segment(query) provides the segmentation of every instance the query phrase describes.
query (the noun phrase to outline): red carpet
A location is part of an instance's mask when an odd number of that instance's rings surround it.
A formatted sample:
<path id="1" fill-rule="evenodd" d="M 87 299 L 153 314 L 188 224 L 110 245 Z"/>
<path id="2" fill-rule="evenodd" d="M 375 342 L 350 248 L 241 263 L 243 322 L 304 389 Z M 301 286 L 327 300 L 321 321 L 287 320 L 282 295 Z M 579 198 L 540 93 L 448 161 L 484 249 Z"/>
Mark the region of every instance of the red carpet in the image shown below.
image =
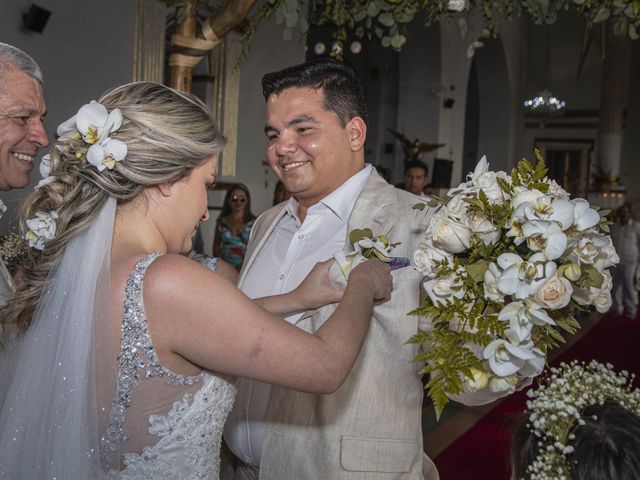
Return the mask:
<path id="1" fill-rule="evenodd" d="M 494 408 L 468 431 L 434 459 L 442 480 L 509 480 L 508 462 L 510 443 L 510 425 L 519 418 L 526 407 L 526 394 L 522 391 L 507 398 Z M 567 362 L 575 359 L 587 361 L 592 359 L 613 364 L 616 370 L 625 369 L 640 376 L 640 319 L 631 320 L 613 315 L 607 315 L 574 345 L 551 363 L 555 365 L 563 361 Z"/>

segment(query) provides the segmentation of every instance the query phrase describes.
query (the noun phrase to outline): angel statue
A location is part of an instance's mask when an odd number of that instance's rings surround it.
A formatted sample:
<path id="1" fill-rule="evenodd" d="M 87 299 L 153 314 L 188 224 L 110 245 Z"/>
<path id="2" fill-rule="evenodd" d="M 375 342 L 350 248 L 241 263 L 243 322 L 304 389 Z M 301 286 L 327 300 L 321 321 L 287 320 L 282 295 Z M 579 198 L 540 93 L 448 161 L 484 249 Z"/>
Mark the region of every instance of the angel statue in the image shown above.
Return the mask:
<path id="1" fill-rule="evenodd" d="M 414 159 L 419 159 L 422 153 L 435 150 L 445 145 L 444 143 L 435 144 L 435 143 L 422 142 L 418 139 L 411 141 L 402 133 L 389 128 L 389 130 L 401 144 L 405 157 L 405 163 L 406 163 Z"/>

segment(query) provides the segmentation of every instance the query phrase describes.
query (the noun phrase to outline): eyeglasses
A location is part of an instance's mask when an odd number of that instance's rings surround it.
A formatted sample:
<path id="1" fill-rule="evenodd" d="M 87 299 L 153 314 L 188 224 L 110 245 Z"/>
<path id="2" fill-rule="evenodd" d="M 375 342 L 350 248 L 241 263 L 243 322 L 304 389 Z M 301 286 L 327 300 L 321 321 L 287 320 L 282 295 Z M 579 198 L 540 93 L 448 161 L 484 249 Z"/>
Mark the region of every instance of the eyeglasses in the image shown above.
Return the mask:
<path id="1" fill-rule="evenodd" d="M 247 197 L 243 196 L 242 197 L 235 195 L 234 194 L 231 198 L 231 201 L 236 202 L 244 203 L 248 201 Z"/>

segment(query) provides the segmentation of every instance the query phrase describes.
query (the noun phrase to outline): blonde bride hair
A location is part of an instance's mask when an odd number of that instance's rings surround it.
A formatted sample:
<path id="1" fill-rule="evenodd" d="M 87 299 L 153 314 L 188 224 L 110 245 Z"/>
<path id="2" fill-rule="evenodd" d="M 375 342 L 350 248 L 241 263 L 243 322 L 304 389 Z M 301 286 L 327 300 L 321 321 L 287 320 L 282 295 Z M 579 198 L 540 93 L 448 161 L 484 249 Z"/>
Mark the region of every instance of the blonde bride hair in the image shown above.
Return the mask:
<path id="1" fill-rule="evenodd" d="M 127 144 L 128 153 L 125 160 L 117 162 L 112 170 L 99 171 L 86 161 L 86 155 L 77 155 L 77 147 L 72 153 L 64 141 L 58 141 L 51 148 L 51 174 L 56 180 L 35 190 L 26 200 L 21 210 L 21 225 L 38 211 L 48 212 L 57 211 L 58 217 L 55 238 L 49 241 L 41 252 L 32 249 L 27 259 L 16 274 L 17 293 L 0 312 L 0 321 L 5 331 L 12 324 L 20 334 L 28 329 L 47 278 L 61 258 L 70 240 L 88 228 L 95 220 L 109 197 L 114 197 L 120 205 L 139 196 L 146 187 L 176 182 L 189 175 L 194 168 L 203 164 L 213 155 L 219 153 L 226 142 L 205 105 L 193 95 L 175 90 L 163 85 L 149 82 L 138 82 L 121 86 L 106 92 L 98 101 L 109 110 L 120 109 L 124 118 L 122 126 L 110 136 Z"/>

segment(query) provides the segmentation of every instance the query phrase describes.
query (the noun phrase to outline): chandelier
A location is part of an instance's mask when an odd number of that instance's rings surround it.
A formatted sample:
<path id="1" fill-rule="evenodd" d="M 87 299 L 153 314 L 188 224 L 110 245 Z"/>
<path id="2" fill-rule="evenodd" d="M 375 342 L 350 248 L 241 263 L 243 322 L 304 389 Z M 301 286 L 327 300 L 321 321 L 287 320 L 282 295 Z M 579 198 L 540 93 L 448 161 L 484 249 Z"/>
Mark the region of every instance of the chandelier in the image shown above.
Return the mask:
<path id="1" fill-rule="evenodd" d="M 525 110 L 528 115 L 535 116 L 558 116 L 563 114 L 566 105 L 565 102 L 552 95 L 551 91 L 544 89 L 532 98 L 525 100 L 524 103 Z"/>

